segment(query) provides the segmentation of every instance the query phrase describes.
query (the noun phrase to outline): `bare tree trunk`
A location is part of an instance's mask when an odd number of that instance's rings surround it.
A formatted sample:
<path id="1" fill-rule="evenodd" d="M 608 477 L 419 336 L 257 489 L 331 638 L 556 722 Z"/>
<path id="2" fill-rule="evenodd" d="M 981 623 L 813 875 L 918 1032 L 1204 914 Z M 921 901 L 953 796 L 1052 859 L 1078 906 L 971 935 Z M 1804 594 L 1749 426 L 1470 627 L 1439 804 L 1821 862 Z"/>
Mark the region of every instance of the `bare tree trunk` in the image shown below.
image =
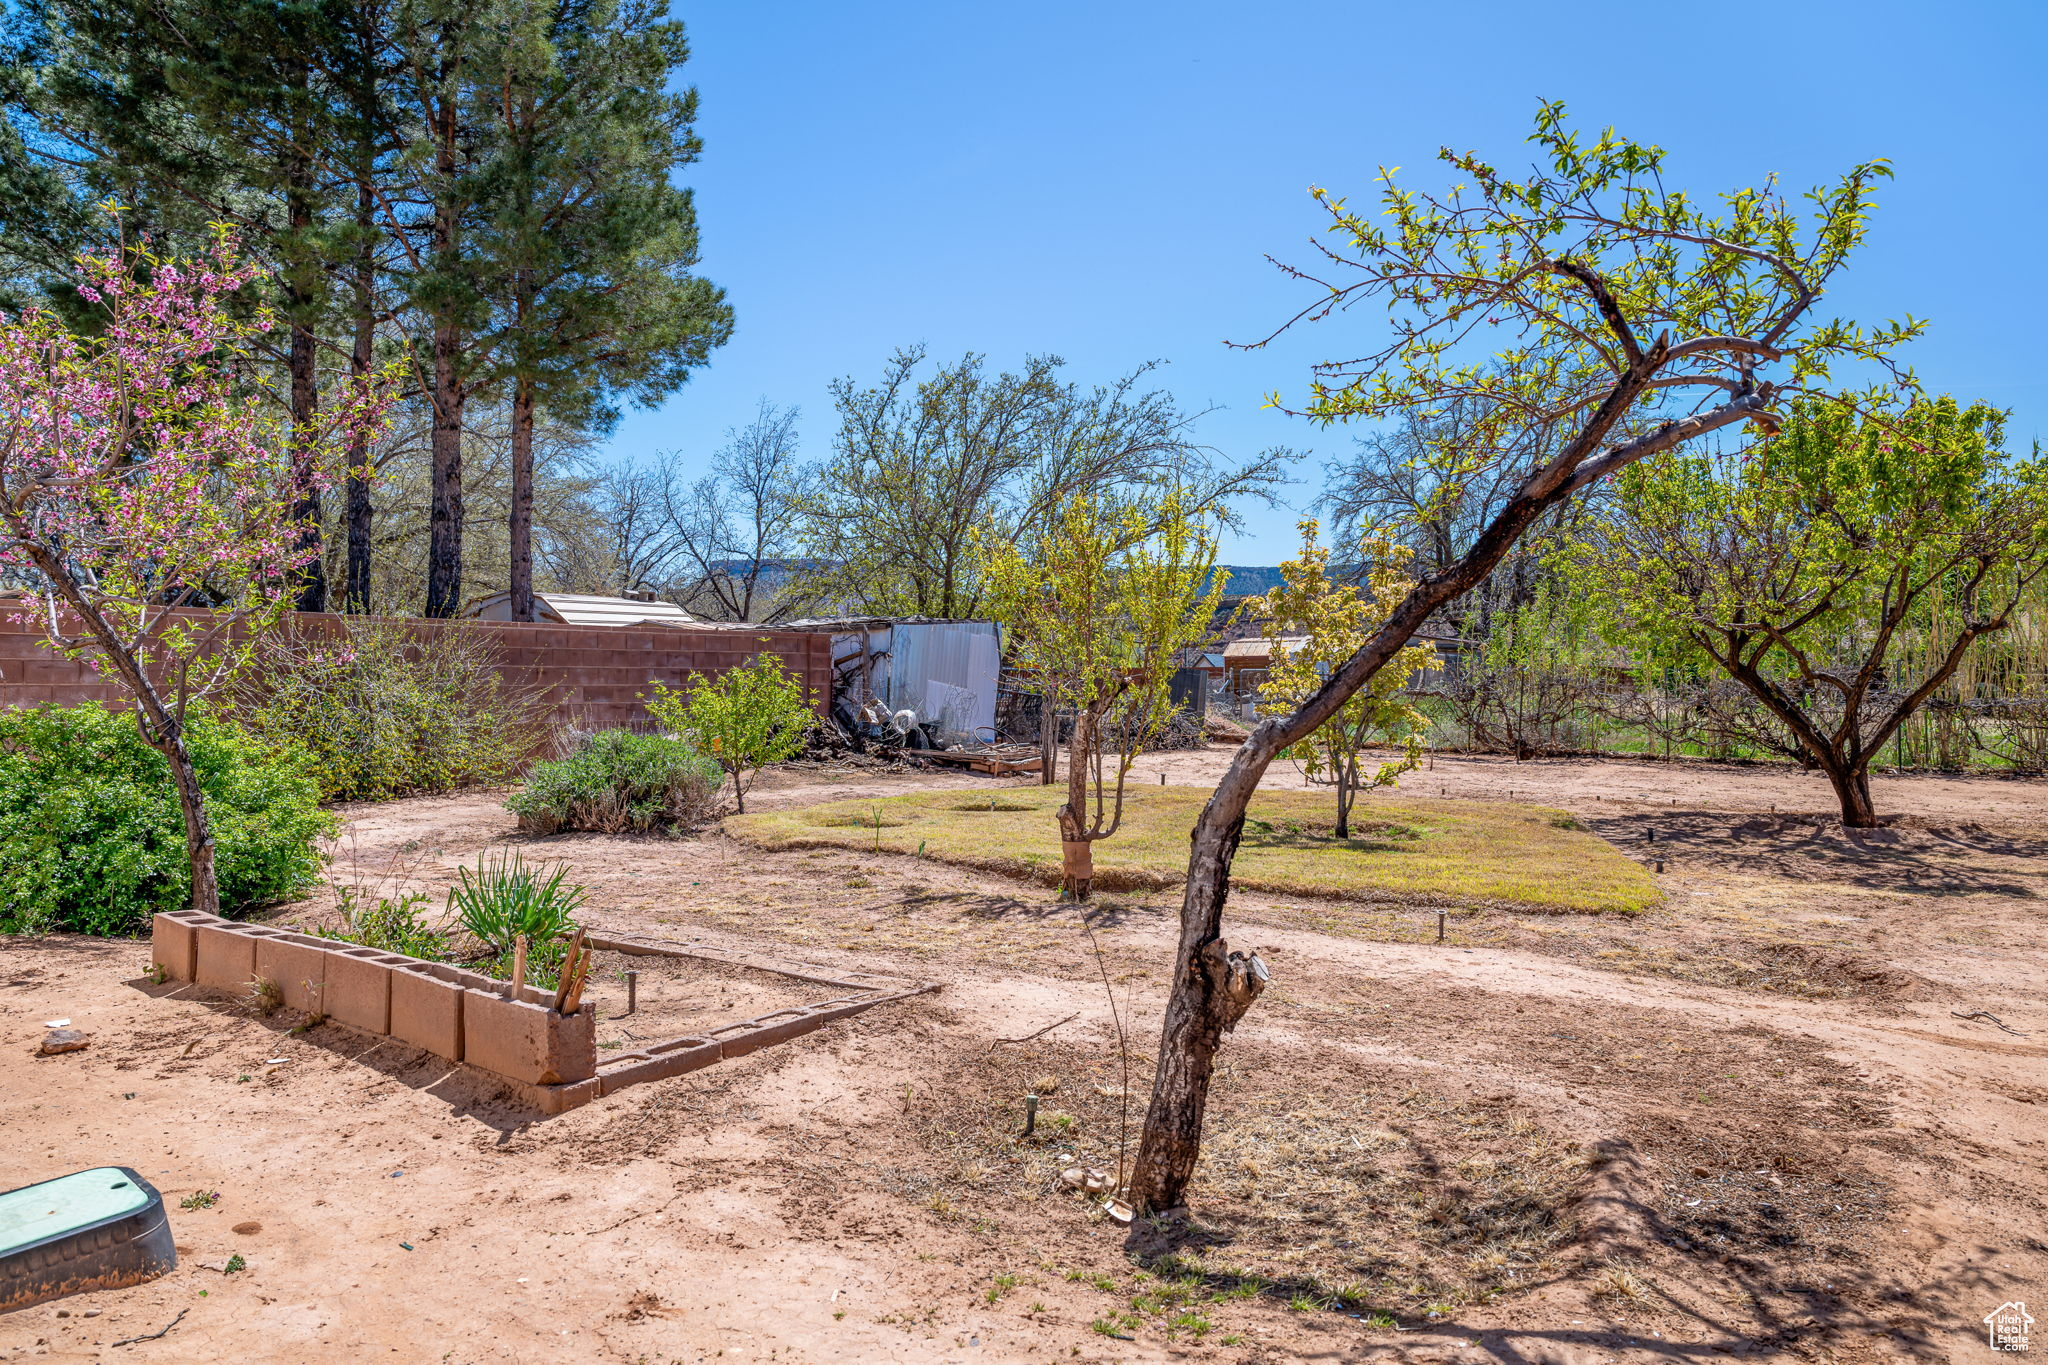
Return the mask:
<path id="1" fill-rule="evenodd" d="M 371 570 L 373 506 L 370 498 L 371 468 L 370 431 L 360 424 L 350 434 L 345 480 L 346 556 L 343 610 L 356 614 L 368 614 L 371 609 Z M 358 170 L 356 226 L 359 238 L 353 290 L 354 334 L 350 358 L 350 383 L 359 399 L 368 397 L 374 360 L 375 314 L 374 200 L 367 165 Z"/>
<path id="2" fill-rule="evenodd" d="M 1333 837 L 1347 840 L 1350 836 L 1349 818 L 1357 796 L 1357 765 L 1355 760 L 1347 760 L 1340 758 L 1337 764 L 1337 815 Z"/>
<path id="3" fill-rule="evenodd" d="M 462 572 L 463 491 L 462 484 L 462 444 L 464 393 L 455 371 L 461 343 L 459 329 L 449 320 L 436 323 L 433 333 L 430 538 L 427 595 L 424 612 L 427 617 L 452 617 L 460 605 Z"/>
<path id="4" fill-rule="evenodd" d="M 290 513 L 298 527 L 297 550 L 308 558 L 295 572 L 299 587 L 296 610 L 321 613 L 327 609 L 327 579 L 322 554 L 322 499 L 316 480 L 315 460 L 317 453 L 314 437 L 319 404 L 316 368 L 316 340 L 310 327 L 300 320 L 291 324 L 289 360 L 293 438 L 293 475 L 297 496 Z"/>
<path id="5" fill-rule="evenodd" d="M 311 164 L 303 151 L 293 151 L 288 169 L 287 218 L 290 248 L 284 293 L 290 324 L 288 365 L 293 446 L 292 470 L 297 496 L 290 515 L 298 528 L 297 551 L 307 558 L 295 572 L 299 590 L 296 606 L 299 611 L 321 612 L 327 609 L 327 578 L 322 552 L 322 501 L 317 482 L 315 433 L 319 404 L 316 340 L 308 316 L 313 298 L 304 281 L 312 269 L 305 260 L 313 215 L 310 196 Z M 305 63 L 297 63 L 296 75 L 303 90 L 309 72 Z M 304 130 L 296 130 L 295 146 L 305 146 Z"/>
<path id="6" fill-rule="evenodd" d="M 1058 758 L 1058 721 L 1056 708 L 1049 692 L 1042 692 L 1040 696 L 1040 746 L 1041 756 L 1040 785 L 1053 785 L 1056 781 Z"/>
<path id="7" fill-rule="evenodd" d="M 430 540 L 425 616 L 451 618 L 460 606 L 462 582 L 463 493 L 461 443 L 466 393 L 459 371 L 463 336 L 453 301 L 442 300 L 433 324 L 430 399 L 432 408 Z M 450 70 L 444 72 L 441 104 L 435 112 L 436 172 L 437 192 L 443 199 L 435 208 L 434 263 L 438 269 L 459 268 L 461 228 L 459 206 L 451 201 L 457 169 L 459 122 L 452 70 L 460 58 L 450 57 Z"/>
<path id="8" fill-rule="evenodd" d="M 1486 577 L 1543 512 L 1626 464 L 1765 411 L 1763 400 L 1747 393 L 1721 407 L 1656 428 L 1614 448 L 1599 449 L 1616 422 L 1631 409 L 1666 356 L 1661 339 L 1607 394 L 1576 438 L 1549 463 L 1532 473 L 1459 561 L 1414 586 L 1381 628 L 1291 715 L 1261 721 L 1238 751 L 1193 829 L 1178 948 L 1162 1034 L 1157 1076 L 1136 1159 L 1130 1197 L 1141 1213 L 1181 1208 L 1197 1158 L 1215 1051 L 1258 993 L 1260 985 L 1245 959 L 1227 951 L 1220 932 L 1230 872 L 1249 802 L 1272 759 L 1325 724 L 1407 644 L 1433 612 L 1468 592 Z"/>
<path id="9" fill-rule="evenodd" d="M 1097 718 L 1091 708 L 1081 706 L 1076 711 L 1067 757 L 1067 799 L 1057 813 L 1062 842 L 1063 863 L 1062 894 L 1076 901 L 1087 901 L 1092 893 L 1092 852 L 1088 830 L 1088 777 L 1092 767 L 1091 758 L 1096 738 Z"/>
<path id="10" fill-rule="evenodd" d="M 1859 762 L 1829 762 L 1822 765 L 1839 802 L 1843 825 L 1855 828 L 1871 828 L 1880 826 L 1883 822 L 1876 813 L 1870 790 L 1867 759 Z"/>
<path id="11" fill-rule="evenodd" d="M 190 908 L 210 914 L 221 912 L 215 859 L 216 845 L 198 776 L 184 744 L 182 728 L 163 713 L 160 703 L 156 708 L 160 715 L 149 723 L 144 722 L 142 709 L 138 708 L 138 726 L 146 742 L 163 755 L 169 765 L 178 795 L 185 829 L 191 880 Z M 160 736 L 151 735 L 153 725 Z"/>
<path id="12" fill-rule="evenodd" d="M 512 410 L 511 454 L 512 462 L 512 490 L 509 520 L 510 552 L 510 614 L 514 621 L 529 622 L 537 620 L 533 583 L 532 542 L 533 475 L 533 436 L 535 404 L 531 381 L 523 376 L 516 382 Z"/>
<path id="13" fill-rule="evenodd" d="M 371 610 L 371 566 L 374 507 L 371 500 L 372 458 L 369 429 L 359 425 L 350 435 L 345 488 L 347 539 L 344 598 L 344 611 L 367 615 Z M 355 333 L 350 362 L 351 382 L 360 398 L 368 395 L 373 360 L 375 319 L 371 311 L 368 274 L 371 267 L 366 263 L 360 265 Z"/>

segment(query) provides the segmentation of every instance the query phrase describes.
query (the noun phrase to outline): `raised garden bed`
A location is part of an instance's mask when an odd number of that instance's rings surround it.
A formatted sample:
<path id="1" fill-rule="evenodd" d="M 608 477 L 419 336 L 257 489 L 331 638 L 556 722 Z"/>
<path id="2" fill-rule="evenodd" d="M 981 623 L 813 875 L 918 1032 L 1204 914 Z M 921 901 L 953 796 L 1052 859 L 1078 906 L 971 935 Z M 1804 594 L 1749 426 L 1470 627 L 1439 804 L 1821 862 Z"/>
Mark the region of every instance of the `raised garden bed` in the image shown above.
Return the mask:
<path id="1" fill-rule="evenodd" d="M 597 1007 L 557 1010 L 553 992 L 499 981 L 461 968 L 268 926 L 238 923 L 192 910 L 156 915 L 151 949 L 157 977 L 214 995 L 246 996 L 258 980 L 269 983 L 282 1005 L 490 1072 L 520 1089 L 544 1112 L 561 1112 L 638 1081 L 675 1075 L 789 1039 L 878 1004 L 936 988 L 903 978 L 850 973 L 710 947 L 625 936 L 585 935 L 585 944 L 615 971 L 639 970 L 647 982 L 642 1010 L 610 1020 L 604 1032 L 615 1047 L 599 1051 Z"/>

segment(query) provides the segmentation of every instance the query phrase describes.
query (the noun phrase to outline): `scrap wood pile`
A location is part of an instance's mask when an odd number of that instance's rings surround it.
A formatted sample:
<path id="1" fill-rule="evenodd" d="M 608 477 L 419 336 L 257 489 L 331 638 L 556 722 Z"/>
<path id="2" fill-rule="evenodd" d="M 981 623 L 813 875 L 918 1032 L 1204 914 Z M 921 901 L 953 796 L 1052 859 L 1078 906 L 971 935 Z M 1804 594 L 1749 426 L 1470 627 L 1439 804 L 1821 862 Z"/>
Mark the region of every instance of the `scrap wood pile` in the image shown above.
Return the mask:
<path id="1" fill-rule="evenodd" d="M 1208 741 L 1220 743 L 1241 744 L 1249 737 L 1249 729 L 1225 717 L 1212 713 L 1203 718 L 1203 731 Z"/>

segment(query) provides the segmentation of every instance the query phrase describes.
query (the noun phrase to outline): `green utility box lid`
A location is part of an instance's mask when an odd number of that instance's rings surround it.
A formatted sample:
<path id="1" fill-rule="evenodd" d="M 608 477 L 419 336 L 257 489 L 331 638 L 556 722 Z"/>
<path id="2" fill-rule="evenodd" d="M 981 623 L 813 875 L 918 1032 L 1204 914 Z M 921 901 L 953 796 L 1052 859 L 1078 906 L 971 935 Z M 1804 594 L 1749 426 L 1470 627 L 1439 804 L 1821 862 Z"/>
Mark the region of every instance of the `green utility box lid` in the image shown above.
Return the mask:
<path id="1" fill-rule="evenodd" d="M 0 1256 L 140 1212 L 151 1202 L 152 1194 L 120 1167 L 103 1167 L 78 1172 L 0 1194 Z"/>

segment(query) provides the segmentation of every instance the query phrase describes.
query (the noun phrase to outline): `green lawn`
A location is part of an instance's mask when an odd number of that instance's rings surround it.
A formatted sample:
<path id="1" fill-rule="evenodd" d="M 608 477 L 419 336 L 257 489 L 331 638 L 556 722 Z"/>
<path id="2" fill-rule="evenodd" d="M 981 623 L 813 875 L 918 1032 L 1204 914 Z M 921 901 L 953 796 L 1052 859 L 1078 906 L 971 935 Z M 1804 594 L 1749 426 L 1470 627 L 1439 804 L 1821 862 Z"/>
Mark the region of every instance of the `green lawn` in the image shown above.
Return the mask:
<path id="1" fill-rule="evenodd" d="M 1272 792 L 1254 799 L 1232 879 L 1238 887 L 1283 894 L 1342 897 L 1380 896 L 1502 902 L 1561 912 L 1639 912 L 1662 900 L 1650 872 L 1557 810 L 1533 805 L 1375 795 L 1362 799 L 1354 813 L 1353 838 L 1332 838 L 1334 798 L 1325 792 Z M 1053 886 L 1060 880 L 1059 840 L 1052 813 L 1063 799 L 1064 788 L 1011 788 L 983 792 L 947 791 L 881 799 L 837 801 L 804 808 L 728 817 L 723 827 L 737 839 L 771 850 L 829 847 L 913 854 Z M 1172 889 L 1183 882 L 1189 831 L 1209 793 L 1206 789 L 1145 787 L 1131 791 L 1120 832 L 1094 849 L 1095 886 L 1102 891 Z"/>

